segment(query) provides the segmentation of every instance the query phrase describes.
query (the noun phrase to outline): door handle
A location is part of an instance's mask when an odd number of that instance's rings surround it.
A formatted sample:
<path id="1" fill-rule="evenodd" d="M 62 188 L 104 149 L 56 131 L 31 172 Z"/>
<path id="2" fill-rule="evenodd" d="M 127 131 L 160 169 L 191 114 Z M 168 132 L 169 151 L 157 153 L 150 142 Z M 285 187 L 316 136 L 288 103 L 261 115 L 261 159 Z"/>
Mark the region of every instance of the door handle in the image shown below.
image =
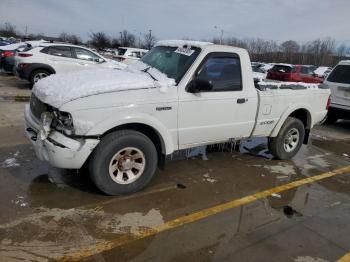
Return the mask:
<path id="1" fill-rule="evenodd" d="M 249 100 L 245 98 L 238 98 L 237 100 L 237 104 L 242 104 L 246 102 L 247 101 Z"/>

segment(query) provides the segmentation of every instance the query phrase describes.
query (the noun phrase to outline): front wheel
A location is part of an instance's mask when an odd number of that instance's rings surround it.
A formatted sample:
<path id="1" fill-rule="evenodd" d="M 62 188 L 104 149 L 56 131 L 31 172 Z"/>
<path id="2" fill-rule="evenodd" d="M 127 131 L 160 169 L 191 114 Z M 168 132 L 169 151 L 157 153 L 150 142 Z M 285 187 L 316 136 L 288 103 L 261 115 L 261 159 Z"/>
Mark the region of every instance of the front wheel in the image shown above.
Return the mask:
<path id="1" fill-rule="evenodd" d="M 303 143 L 305 135 L 305 128 L 302 122 L 298 119 L 292 117 L 288 117 L 278 133 L 277 137 L 269 138 L 269 152 L 277 158 L 282 160 L 289 159 L 296 155 Z"/>
<path id="2" fill-rule="evenodd" d="M 90 175 L 96 186 L 103 192 L 109 195 L 120 195 L 132 193 L 140 190 L 148 184 L 153 176 L 156 170 L 158 158 L 156 149 L 153 143 L 148 137 L 141 133 L 133 130 L 121 130 L 106 135 L 99 144 L 93 153 L 89 162 L 89 169 Z"/>

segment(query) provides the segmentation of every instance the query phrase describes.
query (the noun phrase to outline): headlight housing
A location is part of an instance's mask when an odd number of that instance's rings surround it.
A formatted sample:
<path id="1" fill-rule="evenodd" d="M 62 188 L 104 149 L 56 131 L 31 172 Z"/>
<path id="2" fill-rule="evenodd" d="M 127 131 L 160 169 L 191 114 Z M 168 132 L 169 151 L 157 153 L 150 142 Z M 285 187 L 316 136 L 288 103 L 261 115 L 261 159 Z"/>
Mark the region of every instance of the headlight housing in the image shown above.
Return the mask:
<path id="1" fill-rule="evenodd" d="M 53 112 L 53 116 L 52 127 L 56 130 L 60 132 L 62 132 L 66 135 L 71 136 L 69 135 L 74 135 L 74 131 L 73 120 L 71 114 L 67 112 L 63 112 L 56 109 L 54 109 Z"/>

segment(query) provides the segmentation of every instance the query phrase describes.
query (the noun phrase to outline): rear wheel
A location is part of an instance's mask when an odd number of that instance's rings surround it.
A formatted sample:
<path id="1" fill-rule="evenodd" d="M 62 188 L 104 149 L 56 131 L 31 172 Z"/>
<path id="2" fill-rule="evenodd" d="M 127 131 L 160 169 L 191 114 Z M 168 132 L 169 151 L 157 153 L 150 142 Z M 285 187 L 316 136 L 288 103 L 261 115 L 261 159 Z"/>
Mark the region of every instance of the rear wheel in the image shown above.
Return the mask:
<path id="1" fill-rule="evenodd" d="M 92 179 L 98 188 L 105 193 L 109 195 L 118 195 L 127 194 L 138 191 L 145 187 L 150 181 L 156 170 L 158 158 L 156 149 L 153 143 L 148 137 L 141 133 L 133 130 L 122 130 L 106 135 L 99 144 L 95 150 L 89 162 L 89 171 Z"/>
<path id="2" fill-rule="evenodd" d="M 38 69 L 40 70 L 36 70 L 31 74 L 30 79 L 30 81 L 32 85 L 32 86 L 37 82 L 42 79 L 50 75 L 51 73 L 49 71 L 42 69 Z"/>
<path id="3" fill-rule="evenodd" d="M 305 135 L 305 128 L 302 122 L 298 119 L 292 117 L 288 117 L 283 125 L 280 130 L 277 136 L 269 139 L 269 149 L 270 153 L 274 155 L 277 158 L 282 160 L 291 158 L 296 155 L 303 143 Z"/>

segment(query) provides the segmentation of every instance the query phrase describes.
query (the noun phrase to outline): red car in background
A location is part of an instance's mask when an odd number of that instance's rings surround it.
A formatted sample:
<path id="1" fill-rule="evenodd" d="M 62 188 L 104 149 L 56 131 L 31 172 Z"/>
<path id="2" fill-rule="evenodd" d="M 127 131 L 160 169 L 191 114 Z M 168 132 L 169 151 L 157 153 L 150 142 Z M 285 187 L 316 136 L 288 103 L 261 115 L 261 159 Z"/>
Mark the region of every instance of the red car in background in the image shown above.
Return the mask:
<path id="1" fill-rule="evenodd" d="M 311 66 L 302 65 L 280 64 L 276 64 L 269 70 L 266 79 L 284 81 L 293 82 L 316 83 L 322 83 L 324 79 L 316 76 L 317 75 L 313 72 L 315 67 Z"/>

